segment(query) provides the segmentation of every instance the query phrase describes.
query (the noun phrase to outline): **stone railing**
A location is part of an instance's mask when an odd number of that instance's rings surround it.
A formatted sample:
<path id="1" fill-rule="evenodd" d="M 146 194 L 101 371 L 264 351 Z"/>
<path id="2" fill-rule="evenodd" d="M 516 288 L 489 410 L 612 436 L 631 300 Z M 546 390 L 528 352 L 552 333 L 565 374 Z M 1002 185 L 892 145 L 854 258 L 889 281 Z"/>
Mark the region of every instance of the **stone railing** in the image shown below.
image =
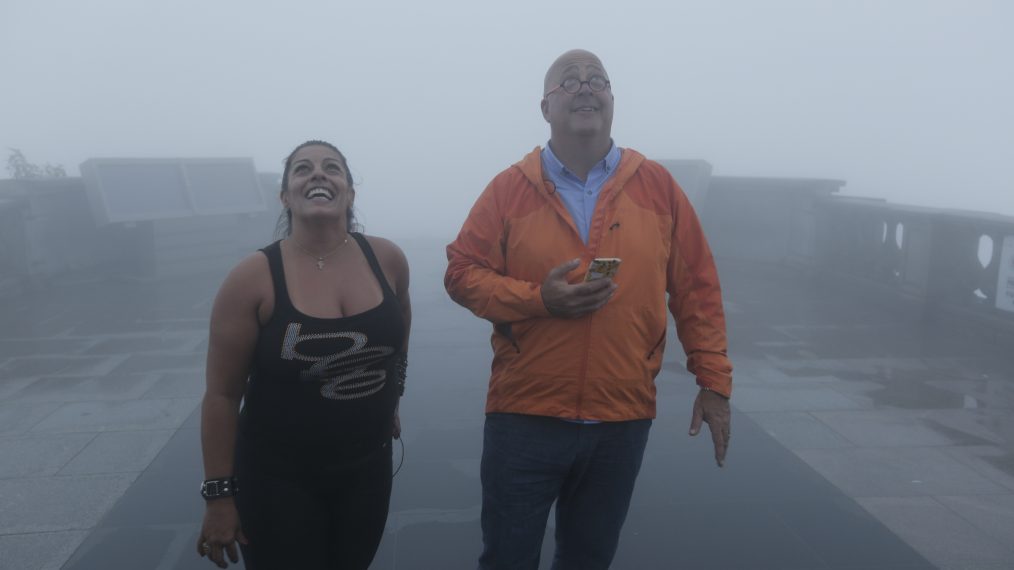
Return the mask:
<path id="1" fill-rule="evenodd" d="M 843 182 L 834 180 L 721 177 L 711 177 L 701 218 L 716 257 L 779 264 L 815 271 L 816 275 L 870 289 L 870 301 L 913 310 L 924 318 L 955 317 L 966 323 L 991 324 L 1014 334 L 1014 217 L 982 213 L 898 205 L 878 199 L 853 198 L 836 195 Z"/>
<path id="2" fill-rule="evenodd" d="M 685 178 L 692 175 L 696 205 L 716 257 L 790 266 L 871 287 L 874 299 L 890 305 L 906 305 L 930 317 L 942 314 L 980 317 L 972 321 L 994 323 L 1014 332 L 1014 217 L 898 205 L 879 200 L 837 196 L 843 180 L 730 177 L 710 176 L 710 166 L 699 161 L 675 161 L 669 165 Z M 91 267 L 112 266 L 153 275 L 184 273 L 184 266 L 195 266 L 193 250 L 224 268 L 219 258 L 269 241 L 275 213 L 150 223 L 96 225 L 89 212 L 83 184 L 79 178 L 48 181 L 0 181 L 0 295 L 10 294 L 19 284 Z M 276 193 L 277 174 L 260 184 Z M 210 255 L 208 242 L 223 250 L 218 256 Z M 144 269 L 155 262 L 164 270 Z"/>
<path id="3" fill-rule="evenodd" d="M 878 201 L 836 197 L 826 201 L 818 210 L 817 266 L 827 273 L 852 277 L 881 288 L 886 295 L 917 303 L 931 317 L 941 311 L 965 315 L 970 314 L 1014 325 L 1014 311 L 1009 310 L 1013 303 L 1014 283 L 1008 283 L 1006 276 L 1014 277 L 1014 266 L 1007 269 L 1001 282 L 1001 272 L 1004 263 L 1010 264 L 1014 251 L 1003 252 L 1004 240 L 1014 235 L 1014 218 L 990 214 L 899 205 Z"/>
<path id="4" fill-rule="evenodd" d="M 277 207 L 260 212 L 191 216 L 167 219 L 104 223 L 97 221 L 83 179 L 75 177 L 40 180 L 0 180 L 0 296 L 12 296 L 31 287 L 43 286 L 51 280 L 75 273 L 101 271 L 138 277 L 180 277 L 200 272 L 225 270 L 244 255 L 271 241 L 277 215 Z M 259 183 L 268 185 L 272 205 L 277 204 L 276 189 L 279 175 L 263 174 Z"/>
<path id="5" fill-rule="evenodd" d="M 695 204 L 704 225 L 710 245 L 718 257 L 797 266 L 813 266 L 816 262 L 819 211 L 845 183 L 840 180 L 817 179 L 761 178 L 715 176 L 710 179 L 703 208 Z"/>

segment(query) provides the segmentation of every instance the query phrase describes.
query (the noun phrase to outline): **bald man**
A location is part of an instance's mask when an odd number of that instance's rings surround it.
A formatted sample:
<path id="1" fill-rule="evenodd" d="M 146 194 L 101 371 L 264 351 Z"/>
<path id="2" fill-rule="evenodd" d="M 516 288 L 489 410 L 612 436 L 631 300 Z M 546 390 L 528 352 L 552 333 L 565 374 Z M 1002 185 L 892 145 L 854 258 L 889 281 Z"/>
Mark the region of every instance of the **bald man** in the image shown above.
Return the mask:
<path id="1" fill-rule="evenodd" d="M 661 367 L 667 327 L 666 308 L 675 318 L 677 332 L 698 386 L 689 433 L 696 436 L 705 421 L 711 430 L 716 464 L 723 466 L 730 435 L 731 364 L 728 359 L 724 317 L 717 271 L 698 220 L 684 193 L 664 168 L 629 148 L 616 147 L 611 137 L 614 98 L 609 77 L 600 59 L 586 50 L 571 50 L 557 58 L 546 73 L 540 111 L 550 127 L 550 141 L 495 177 L 477 200 L 455 241 L 447 247 L 446 290 L 455 301 L 492 323 L 493 364 L 487 400 L 481 473 L 483 550 L 478 565 L 482 570 L 537 569 L 549 510 L 556 500 L 554 570 L 606 570 L 613 559 L 655 413 L 655 378 Z M 620 259 L 619 272 L 602 277 L 587 269 L 595 258 Z"/>

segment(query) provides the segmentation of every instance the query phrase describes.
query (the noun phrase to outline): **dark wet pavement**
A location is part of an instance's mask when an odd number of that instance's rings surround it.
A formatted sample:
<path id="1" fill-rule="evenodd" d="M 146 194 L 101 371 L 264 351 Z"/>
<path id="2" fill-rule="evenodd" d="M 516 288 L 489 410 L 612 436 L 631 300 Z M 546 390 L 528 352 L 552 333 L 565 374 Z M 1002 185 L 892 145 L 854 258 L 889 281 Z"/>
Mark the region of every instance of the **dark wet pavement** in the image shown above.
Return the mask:
<path id="1" fill-rule="evenodd" d="M 1014 569 L 1014 418 L 1014 364 L 1008 351 L 903 317 L 842 284 L 809 278 L 799 271 L 722 261 L 735 374 L 733 437 L 727 467 L 715 468 L 708 439 L 686 437 L 694 381 L 682 368 L 682 353 L 671 339 L 659 380 L 659 410 L 614 569 L 813 570 Z M 197 407 L 202 390 L 207 314 L 220 274 L 156 283 L 121 278 L 72 281 L 0 307 L 6 325 L 0 342 L 0 569 L 213 569 L 193 552 L 202 513 Z M 488 326 L 448 300 L 441 287 L 442 250 L 434 245 L 403 243 L 413 268 L 414 323 L 408 388 L 402 406 L 405 462 L 395 481 L 388 529 L 373 569 L 473 569 L 480 546 L 478 469 L 483 405 L 489 363 Z M 552 546 L 552 519 L 542 557 L 548 561 Z"/>

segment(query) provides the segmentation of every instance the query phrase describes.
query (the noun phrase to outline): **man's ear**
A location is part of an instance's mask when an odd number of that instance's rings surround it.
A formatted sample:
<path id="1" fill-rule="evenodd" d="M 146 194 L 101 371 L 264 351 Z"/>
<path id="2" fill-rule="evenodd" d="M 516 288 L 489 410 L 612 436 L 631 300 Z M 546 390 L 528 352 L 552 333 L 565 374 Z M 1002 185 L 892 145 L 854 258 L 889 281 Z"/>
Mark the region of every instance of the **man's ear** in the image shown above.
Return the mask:
<path id="1" fill-rule="evenodd" d="M 543 97 L 540 104 L 541 109 L 543 116 L 547 123 L 549 122 L 548 111 L 548 102 L 547 98 Z"/>

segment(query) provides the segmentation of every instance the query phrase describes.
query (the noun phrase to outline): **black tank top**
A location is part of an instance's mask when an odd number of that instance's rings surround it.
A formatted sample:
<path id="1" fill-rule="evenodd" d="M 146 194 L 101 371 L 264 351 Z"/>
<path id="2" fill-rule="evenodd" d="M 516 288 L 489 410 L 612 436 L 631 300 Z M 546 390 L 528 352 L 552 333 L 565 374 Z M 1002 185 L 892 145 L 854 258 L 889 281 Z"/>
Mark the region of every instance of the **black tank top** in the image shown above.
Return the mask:
<path id="1" fill-rule="evenodd" d="M 293 306 L 285 283 L 280 242 L 275 242 L 261 250 L 268 259 L 274 290 L 274 311 L 269 321 L 260 329 L 240 421 L 240 438 L 255 449 L 265 446 L 281 447 L 301 455 L 306 452 L 317 452 L 323 460 L 361 457 L 390 440 L 393 413 L 398 399 L 392 358 L 402 347 L 405 333 L 400 304 L 388 283 L 368 242 L 360 233 L 350 233 L 364 254 L 383 291 L 383 300 L 379 305 L 362 313 L 340 318 L 319 318 L 303 314 Z"/>

